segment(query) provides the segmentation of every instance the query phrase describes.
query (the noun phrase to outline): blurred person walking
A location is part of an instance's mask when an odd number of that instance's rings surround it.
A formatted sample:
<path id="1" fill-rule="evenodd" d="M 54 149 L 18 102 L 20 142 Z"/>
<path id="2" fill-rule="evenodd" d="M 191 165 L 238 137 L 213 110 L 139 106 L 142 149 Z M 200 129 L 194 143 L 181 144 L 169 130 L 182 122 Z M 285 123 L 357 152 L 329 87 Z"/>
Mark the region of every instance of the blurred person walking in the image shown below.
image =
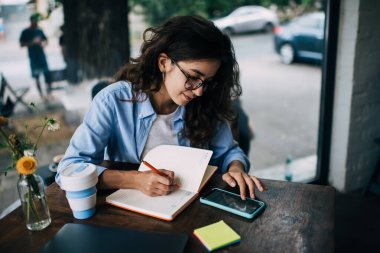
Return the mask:
<path id="1" fill-rule="evenodd" d="M 38 22 L 40 19 L 40 14 L 35 13 L 30 16 L 30 26 L 22 31 L 21 35 L 19 40 L 21 47 L 28 47 L 28 56 L 29 56 L 31 72 L 32 76 L 36 81 L 37 88 L 41 97 L 44 98 L 39 79 L 40 74 L 43 73 L 45 81 L 46 87 L 46 94 L 49 95 L 51 91 L 51 80 L 50 73 L 47 62 L 45 54 L 44 49 L 48 42 L 46 37 L 42 30 L 38 26 Z"/>
<path id="2" fill-rule="evenodd" d="M 3 19 L 4 18 L 0 17 L 0 40 L 3 40 L 5 37 L 5 32 Z"/>

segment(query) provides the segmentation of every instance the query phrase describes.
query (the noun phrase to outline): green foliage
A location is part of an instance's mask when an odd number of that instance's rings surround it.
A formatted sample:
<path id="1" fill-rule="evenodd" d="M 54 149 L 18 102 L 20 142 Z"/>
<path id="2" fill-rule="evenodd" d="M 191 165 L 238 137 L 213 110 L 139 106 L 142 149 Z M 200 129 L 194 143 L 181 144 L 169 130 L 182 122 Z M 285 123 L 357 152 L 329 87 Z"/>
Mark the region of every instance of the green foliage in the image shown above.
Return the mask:
<path id="1" fill-rule="evenodd" d="M 202 0 L 181 0 L 183 1 L 167 0 L 156 1 L 146 0 L 130 0 L 131 7 L 140 5 L 143 9 L 143 13 L 146 17 L 146 21 L 151 25 L 155 25 L 160 24 L 170 18 L 174 16 L 181 15 L 199 15 L 207 18 L 206 7 L 206 1 Z"/>
<path id="2" fill-rule="evenodd" d="M 8 126 L 9 122 L 7 118 L 0 116 L 0 147 L 6 147 L 11 154 L 11 158 L 12 162 L 7 168 L 3 169 L 0 166 L 0 177 L 2 174 L 6 175 L 8 171 L 16 167 L 16 162 L 24 156 L 35 156 L 37 151 L 38 145 L 40 141 L 45 129 L 49 131 L 53 131 L 59 130 L 60 126 L 57 120 L 53 118 L 43 117 L 40 116 L 40 124 L 32 127 L 32 129 L 39 129 L 38 137 L 33 143 L 31 139 L 28 130 L 30 129 L 27 123 L 24 126 L 25 132 L 23 135 L 19 135 L 16 131 L 9 128 Z M 30 103 L 30 107 L 38 112 L 41 116 L 40 112 L 34 103 Z"/>
<path id="3" fill-rule="evenodd" d="M 256 5 L 269 6 L 262 3 L 267 1 L 265 0 L 237 0 L 233 1 L 219 0 L 205 0 L 205 1 L 207 5 L 207 13 L 209 18 L 214 18 L 221 17 L 225 16 L 229 14 L 238 7 L 248 5 Z"/>
<path id="4" fill-rule="evenodd" d="M 206 18 L 216 18 L 226 16 L 238 7 L 246 5 L 258 5 L 266 7 L 273 5 L 277 6 L 280 9 L 302 5 L 307 9 L 312 8 L 315 4 L 315 2 L 319 2 L 322 0 L 180 0 L 182 1 L 174 0 L 129 0 L 130 7 L 141 6 L 142 8 L 142 14 L 144 14 L 149 25 L 157 25 L 174 16 L 181 15 L 199 15 Z"/>

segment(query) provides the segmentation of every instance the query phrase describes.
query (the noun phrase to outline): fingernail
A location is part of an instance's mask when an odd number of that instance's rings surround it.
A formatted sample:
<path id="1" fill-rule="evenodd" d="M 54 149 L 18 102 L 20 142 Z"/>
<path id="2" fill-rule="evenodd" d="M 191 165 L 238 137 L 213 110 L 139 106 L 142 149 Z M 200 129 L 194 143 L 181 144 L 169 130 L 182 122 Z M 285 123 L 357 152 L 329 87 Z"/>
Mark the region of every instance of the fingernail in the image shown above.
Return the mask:
<path id="1" fill-rule="evenodd" d="M 233 183 L 229 184 L 233 187 L 235 187 L 235 182 L 231 182 Z"/>

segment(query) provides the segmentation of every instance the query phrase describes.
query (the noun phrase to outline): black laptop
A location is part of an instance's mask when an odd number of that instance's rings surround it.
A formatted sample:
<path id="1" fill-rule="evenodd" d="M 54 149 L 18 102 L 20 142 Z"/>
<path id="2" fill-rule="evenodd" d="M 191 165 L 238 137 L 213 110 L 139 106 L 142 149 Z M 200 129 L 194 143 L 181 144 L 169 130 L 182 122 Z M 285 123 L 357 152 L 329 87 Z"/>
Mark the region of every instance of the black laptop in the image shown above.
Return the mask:
<path id="1" fill-rule="evenodd" d="M 187 234 L 178 233 L 152 232 L 114 227 L 107 227 L 84 224 L 77 224 L 69 223 L 64 225 L 52 239 L 41 249 L 40 253 L 87 253 L 104 253 L 108 252 L 117 253 L 146 253 L 179 253 L 184 251 L 188 238 Z"/>

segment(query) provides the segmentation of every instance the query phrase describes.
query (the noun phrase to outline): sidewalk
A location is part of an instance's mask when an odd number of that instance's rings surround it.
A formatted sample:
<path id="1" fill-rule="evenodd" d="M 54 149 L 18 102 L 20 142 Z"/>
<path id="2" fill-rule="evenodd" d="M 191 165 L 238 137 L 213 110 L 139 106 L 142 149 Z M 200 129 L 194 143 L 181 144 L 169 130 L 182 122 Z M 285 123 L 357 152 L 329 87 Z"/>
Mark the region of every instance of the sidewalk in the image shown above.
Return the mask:
<path id="1" fill-rule="evenodd" d="M 312 156 L 305 157 L 298 159 L 293 160 L 291 167 L 291 171 L 293 175 L 292 182 L 307 182 L 315 178 L 316 171 L 317 155 L 310 155 Z M 250 171 L 250 174 L 260 178 L 274 180 L 285 180 L 285 163 L 279 164 L 274 166 L 259 170 Z"/>

